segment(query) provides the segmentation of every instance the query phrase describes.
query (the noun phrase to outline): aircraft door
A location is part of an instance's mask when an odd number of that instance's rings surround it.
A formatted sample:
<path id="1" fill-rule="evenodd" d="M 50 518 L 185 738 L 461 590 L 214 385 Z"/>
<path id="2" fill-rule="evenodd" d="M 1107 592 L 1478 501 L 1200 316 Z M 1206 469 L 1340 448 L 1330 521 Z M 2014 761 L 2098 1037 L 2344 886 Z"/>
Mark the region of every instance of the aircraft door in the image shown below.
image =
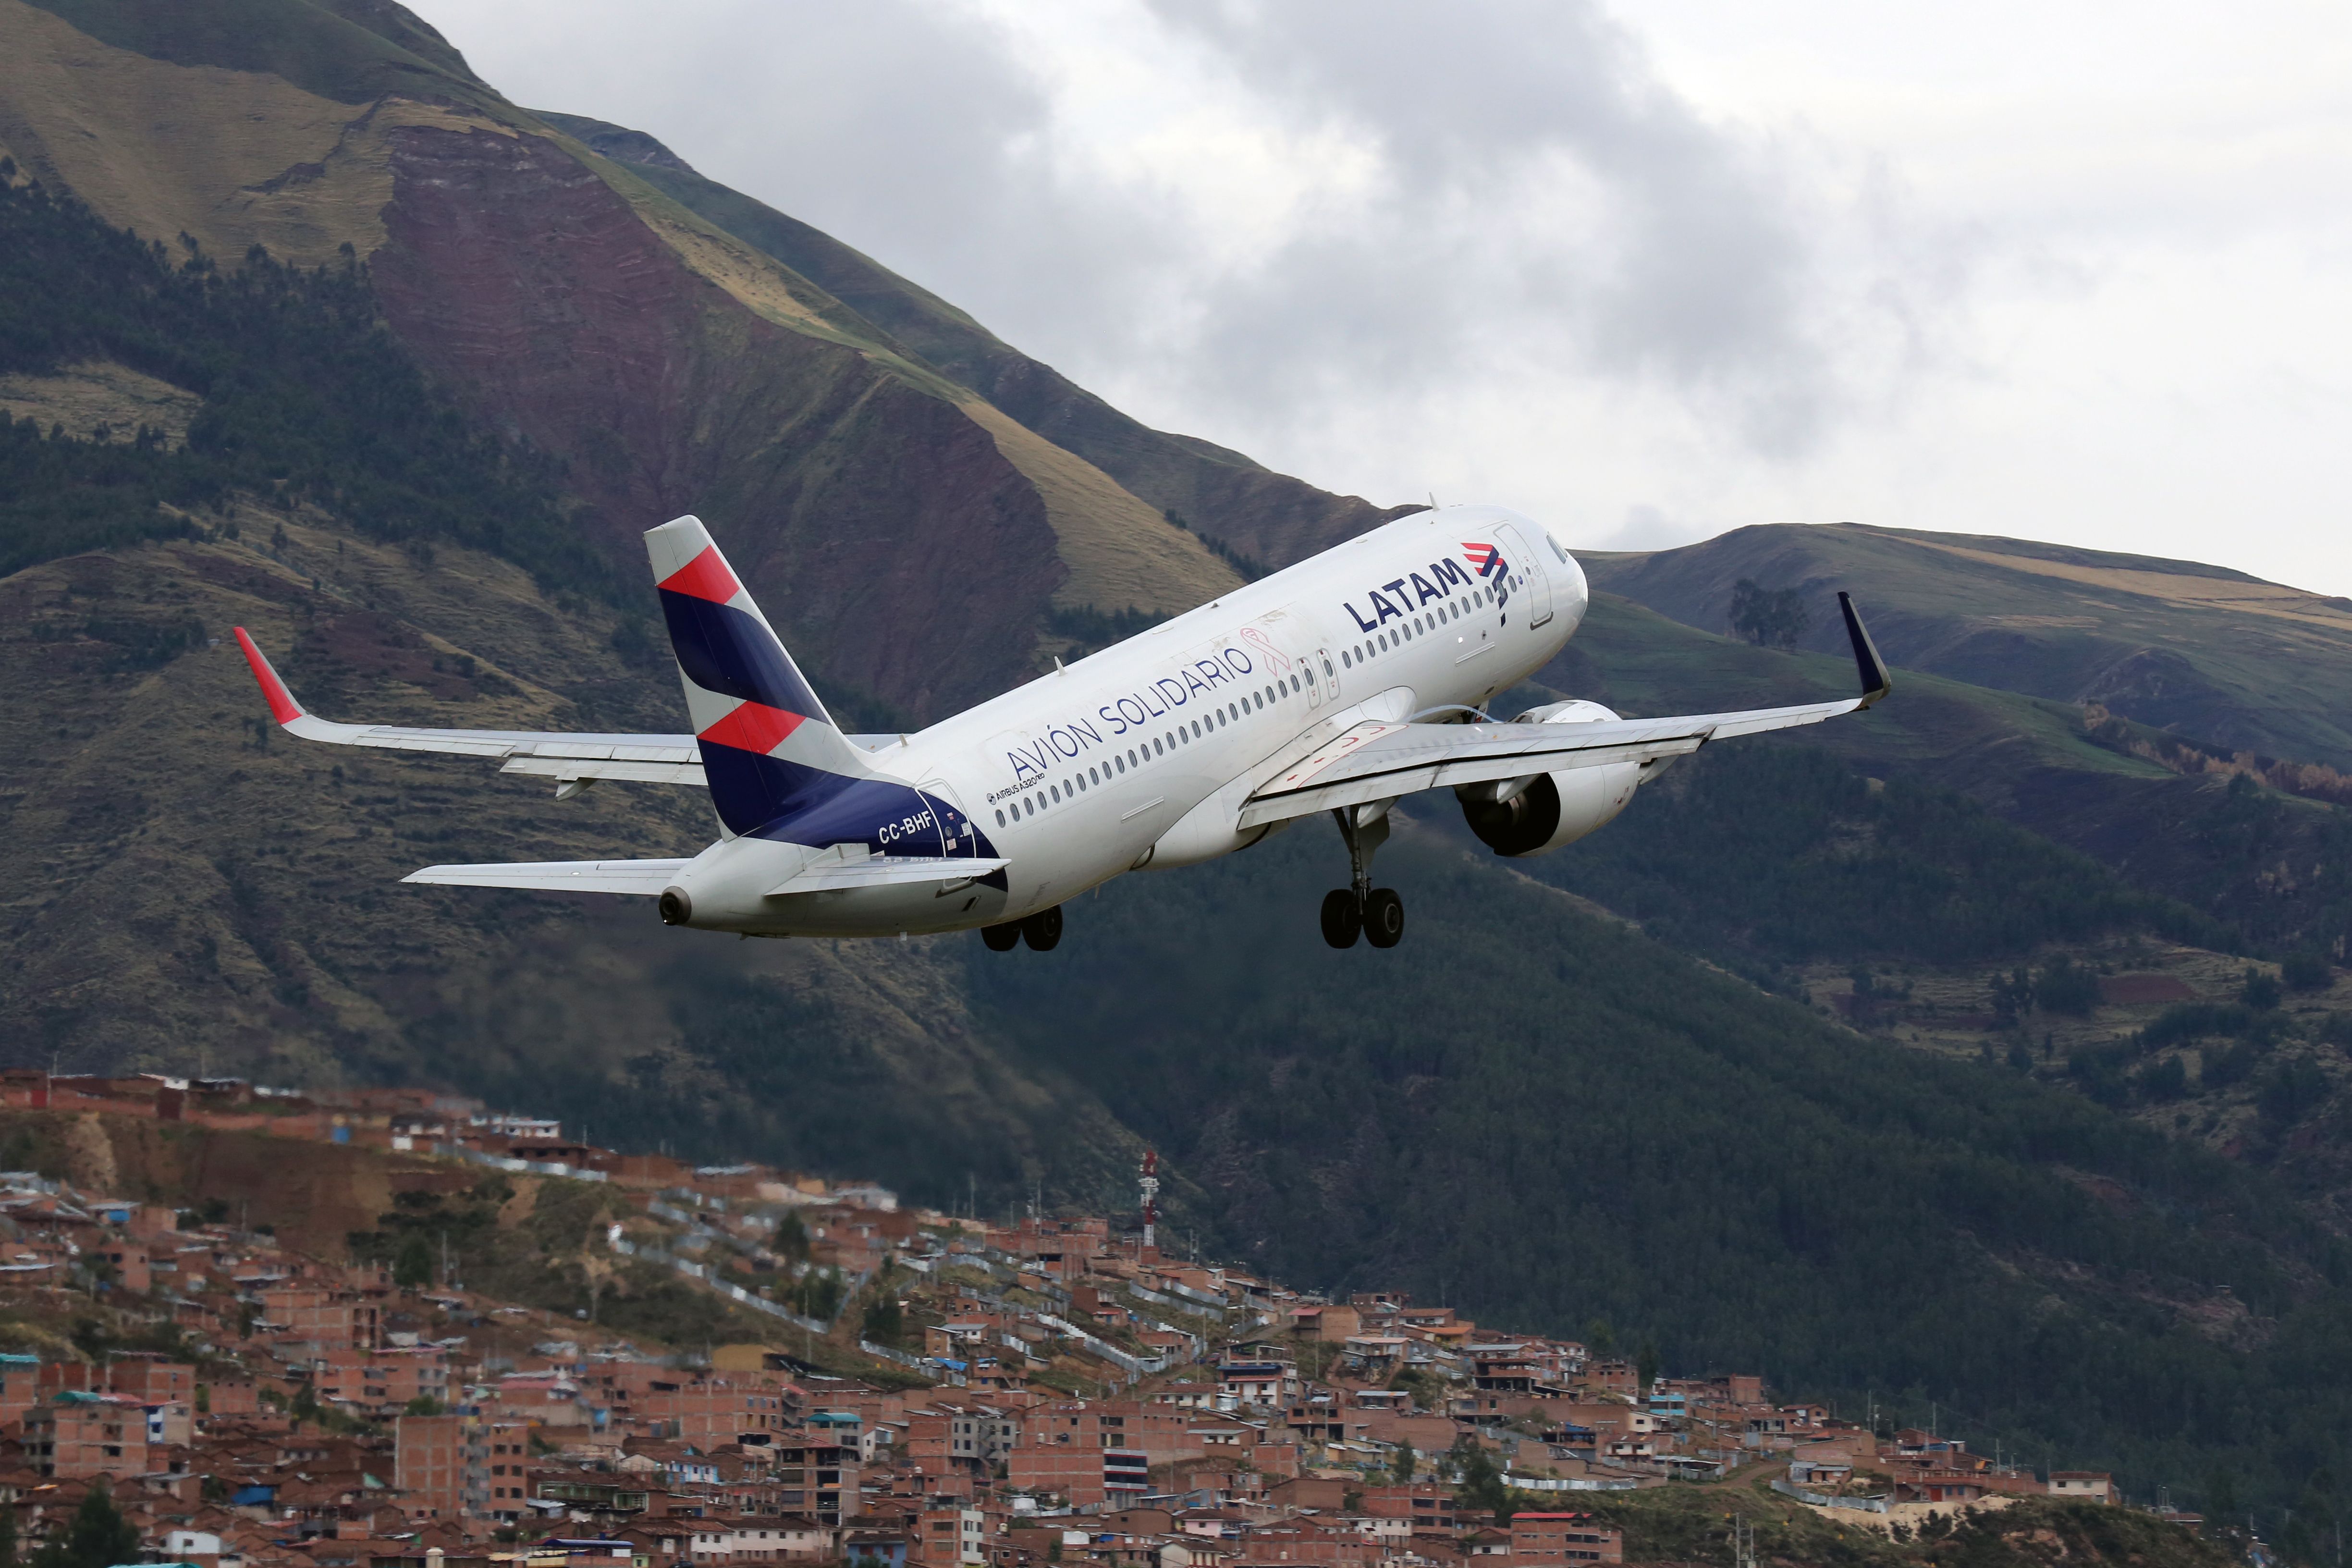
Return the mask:
<path id="1" fill-rule="evenodd" d="M 961 801 L 946 782 L 935 775 L 918 785 L 918 790 L 933 806 L 938 833 L 934 847 L 927 845 L 921 853 L 949 856 L 977 853 L 971 839 L 971 820 L 964 811 Z"/>
<path id="2" fill-rule="evenodd" d="M 1542 626 L 1553 617 L 1551 588 L 1542 561 L 1528 546 L 1521 532 L 1512 525 L 1503 524 L 1497 530 L 1507 546 L 1507 568 L 1525 576 L 1529 601 L 1528 609 L 1530 626 Z"/>

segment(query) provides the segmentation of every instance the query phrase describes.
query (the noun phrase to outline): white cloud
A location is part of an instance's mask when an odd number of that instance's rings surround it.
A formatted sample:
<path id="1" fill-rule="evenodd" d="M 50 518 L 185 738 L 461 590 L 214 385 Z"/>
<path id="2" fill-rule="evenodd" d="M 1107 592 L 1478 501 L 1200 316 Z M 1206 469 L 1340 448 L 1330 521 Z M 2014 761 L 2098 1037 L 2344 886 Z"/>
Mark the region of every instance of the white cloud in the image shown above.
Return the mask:
<path id="1" fill-rule="evenodd" d="M 1225 443 L 1321 484 L 1384 500 L 1491 498 L 1537 510 L 1592 543 L 1671 543 L 1748 521 L 1852 520 L 2031 536 L 2213 560 L 2334 592 L 2352 591 L 2351 492 L 2352 270 L 2352 25 L 2325 6 L 2059 8 L 2004 0 L 1948 13 L 1833 0 L 1663 0 L 1614 14 L 1576 0 L 1486 0 L 1441 7 L 1384 0 L 869 0 L 856 7 L 743 0 L 482 0 L 423 8 L 510 96 L 646 129 L 707 172 L 863 247 L 1144 419 Z"/>

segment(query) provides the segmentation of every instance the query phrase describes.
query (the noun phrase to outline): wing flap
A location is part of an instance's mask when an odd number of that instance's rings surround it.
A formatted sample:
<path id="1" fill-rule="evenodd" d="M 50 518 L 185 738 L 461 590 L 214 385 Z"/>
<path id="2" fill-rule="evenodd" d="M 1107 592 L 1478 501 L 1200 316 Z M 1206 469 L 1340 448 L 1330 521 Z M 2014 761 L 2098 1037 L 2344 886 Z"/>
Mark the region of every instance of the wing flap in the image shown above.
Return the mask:
<path id="1" fill-rule="evenodd" d="M 700 763 L 619 760 L 604 761 L 571 759 L 531 753 L 509 755 L 499 769 L 502 773 L 552 777 L 562 781 L 593 779 L 614 779 L 707 787 L 707 779 Z"/>
<path id="2" fill-rule="evenodd" d="M 594 892 L 657 896 L 688 862 L 683 858 L 436 866 L 425 868 L 402 879 L 406 883 L 578 892 Z"/>

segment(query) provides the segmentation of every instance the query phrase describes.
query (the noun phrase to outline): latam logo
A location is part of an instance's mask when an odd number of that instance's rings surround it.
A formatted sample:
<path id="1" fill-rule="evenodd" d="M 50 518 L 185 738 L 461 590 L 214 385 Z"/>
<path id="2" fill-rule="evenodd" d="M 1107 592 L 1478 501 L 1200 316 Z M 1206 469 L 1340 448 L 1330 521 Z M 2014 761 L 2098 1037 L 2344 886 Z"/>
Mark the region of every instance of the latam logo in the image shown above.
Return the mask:
<path id="1" fill-rule="evenodd" d="M 1455 561 L 1444 560 L 1430 563 L 1425 574 L 1417 571 L 1368 591 L 1368 612 L 1359 611 L 1351 601 L 1342 604 L 1361 631 L 1370 634 L 1390 619 L 1403 620 L 1428 602 L 1450 598 L 1458 589 L 1476 586 L 1474 576 Z M 1493 578 L 1499 605 L 1507 579 L 1505 563 L 1497 547 L 1486 543 L 1466 543 L 1465 555 L 1481 578 Z"/>

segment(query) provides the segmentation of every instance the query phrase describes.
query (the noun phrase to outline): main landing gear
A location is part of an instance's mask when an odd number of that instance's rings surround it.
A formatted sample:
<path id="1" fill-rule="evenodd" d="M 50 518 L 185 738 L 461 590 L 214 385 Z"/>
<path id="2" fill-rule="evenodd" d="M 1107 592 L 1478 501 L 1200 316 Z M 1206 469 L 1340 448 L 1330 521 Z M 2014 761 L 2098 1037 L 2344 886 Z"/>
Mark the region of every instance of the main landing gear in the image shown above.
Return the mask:
<path id="1" fill-rule="evenodd" d="M 1320 913 L 1321 931 L 1328 945 L 1339 950 L 1354 946 L 1360 935 L 1376 948 L 1393 948 L 1402 939 L 1404 917 L 1401 898 L 1393 889 L 1371 888 L 1369 867 L 1372 853 L 1388 836 L 1387 802 L 1336 809 L 1333 814 L 1350 854 L 1351 887 L 1327 893 Z"/>
<path id="2" fill-rule="evenodd" d="M 1010 951 L 1024 939 L 1034 951 L 1050 951 L 1057 945 L 1063 931 L 1063 917 L 1060 906 L 1055 906 L 1018 921 L 982 928 L 982 942 L 991 951 L 1003 952 Z"/>

